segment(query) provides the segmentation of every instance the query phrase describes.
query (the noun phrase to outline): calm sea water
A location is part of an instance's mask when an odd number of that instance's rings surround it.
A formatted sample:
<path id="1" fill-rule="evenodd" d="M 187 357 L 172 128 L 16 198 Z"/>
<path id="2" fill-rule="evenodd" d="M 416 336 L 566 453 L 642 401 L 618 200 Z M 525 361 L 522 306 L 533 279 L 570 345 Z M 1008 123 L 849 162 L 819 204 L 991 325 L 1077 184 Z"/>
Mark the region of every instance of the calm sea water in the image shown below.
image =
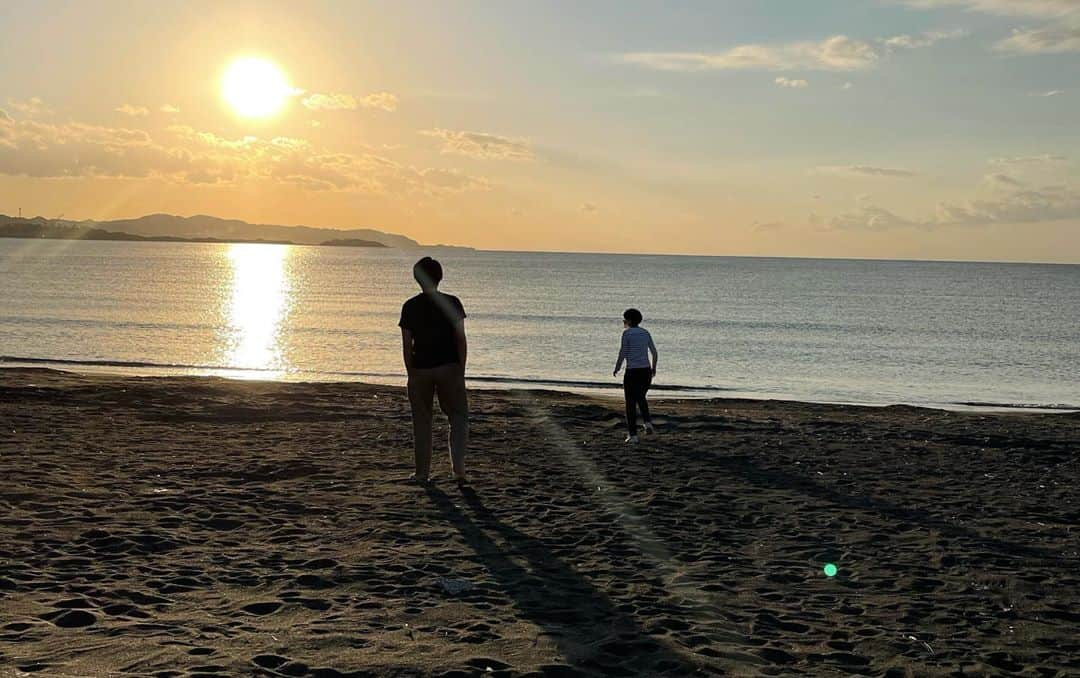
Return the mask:
<path id="1" fill-rule="evenodd" d="M 518 253 L 449 252 L 438 254 L 448 272 L 442 288 L 461 297 L 469 314 L 470 372 L 476 383 L 526 383 L 557 388 L 609 388 L 621 330 L 621 311 L 630 305 L 641 309 L 661 351 L 658 383 L 696 393 L 866 403 L 1080 405 L 1080 266 Z M 156 373 L 208 373 L 271 379 L 401 381 L 400 336 L 396 325 L 401 302 L 416 291 L 410 271 L 416 252 L 291 246 L 0 240 L 0 353 L 8 363 L 29 359 Z"/>

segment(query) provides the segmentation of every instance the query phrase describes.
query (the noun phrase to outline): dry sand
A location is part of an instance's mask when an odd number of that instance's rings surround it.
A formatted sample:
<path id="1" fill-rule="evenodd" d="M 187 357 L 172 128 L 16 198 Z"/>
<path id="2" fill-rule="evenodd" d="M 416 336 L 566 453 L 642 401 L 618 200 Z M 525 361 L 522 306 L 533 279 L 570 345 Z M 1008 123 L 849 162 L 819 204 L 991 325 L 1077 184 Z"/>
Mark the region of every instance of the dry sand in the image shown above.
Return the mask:
<path id="1" fill-rule="evenodd" d="M 619 403 L 560 393 L 473 392 L 472 492 L 460 490 L 447 476 L 445 448 L 436 453 L 440 476 L 429 489 L 403 482 L 411 467 L 409 414 L 401 389 L 360 385 L 248 383 L 198 378 L 137 379 L 6 368 L 0 381 L 0 675 L 80 675 L 489 676 L 666 675 L 834 675 L 1080 675 L 1080 443 L 1080 417 L 1068 414 L 962 414 L 903 407 L 873 408 L 730 400 L 657 402 L 659 435 L 634 448 L 623 446 Z M 827 561 L 839 565 L 835 579 L 821 573 Z"/>

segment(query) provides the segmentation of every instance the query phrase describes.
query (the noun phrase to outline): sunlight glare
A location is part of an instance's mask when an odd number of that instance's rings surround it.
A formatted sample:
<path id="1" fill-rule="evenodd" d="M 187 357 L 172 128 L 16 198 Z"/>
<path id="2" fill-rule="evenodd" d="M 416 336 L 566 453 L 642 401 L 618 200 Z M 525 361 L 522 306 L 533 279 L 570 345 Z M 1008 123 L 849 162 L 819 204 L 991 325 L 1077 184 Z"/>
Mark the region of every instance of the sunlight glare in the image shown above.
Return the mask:
<path id="1" fill-rule="evenodd" d="M 282 371 L 286 368 L 280 340 L 280 333 L 283 322 L 290 312 L 291 287 L 287 267 L 291 247 L 284 245 L 252 244 L 234 244 L 229 247 L 228 258 L 233 270 L 232 293 L 228 319 L 230 337 L 227 364 L 235 368 Z"/>
<path id="2" fill-rule="evenodd" d="M 246 117 L 269 117 L 279 112 L 294 91 L 283 72 L 274 64 L 267 60 L 255 57 L 245 57 L 234 60 L 227 69 L 222 80 L 222 93 L 226 101 L 237 114 Z"/>

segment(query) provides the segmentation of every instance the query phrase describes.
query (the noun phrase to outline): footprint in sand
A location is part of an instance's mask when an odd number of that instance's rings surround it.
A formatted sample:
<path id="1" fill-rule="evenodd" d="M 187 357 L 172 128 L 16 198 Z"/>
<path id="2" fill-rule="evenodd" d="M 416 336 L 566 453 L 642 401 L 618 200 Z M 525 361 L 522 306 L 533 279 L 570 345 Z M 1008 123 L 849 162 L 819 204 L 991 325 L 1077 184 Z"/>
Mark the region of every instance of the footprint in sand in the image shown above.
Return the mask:
<path id="1" fill-rule="evenodd" d="M 307 574 L 296 577 L 296 584 L 303 588 L 318 589 L 326 589 L 334 587 L 334 583 L 324 578 L 317 575 Z"/>
<path id="2" fill-rule="evenodd" d="M 312 610 L 323 611 L 329 610 L 332 606 L 330 601 L 324 599 L 312 598 L 298 598 L 296 601 L 305 607 Z"/>
<path id="3" fill-rule="evenodd" d="M 73 609 L 65 611 L 57 616 L 49 615 L 54 618 L 49 620 L 55 625 L 62 628 L 80 628 L 90 626 L 96 623 L 97 617 L 93 614 L 81 609 Z"/>
<path id="4" fill-rule="evenodd" d="M 326 558 L 311 559 L 300 566 L 305 569 L 329 569 L 338 567 L 338 562 L 332 559 Z"/>
<path id="5" fill-rule="evenodd" d="M 268 601 L 249 604 L 241 608 L 246 613 L 257 616 L 263 616 L 271 614 L 279 610 L 282 606 L 282 601 Z"/>
<path id="6" fill-rule="evenodd" d="M 309 669 L 308 665 L 301 662 L 289 660 L 288 658 L 275 655 L 259 655 L 252 658 L 252 663 L 264 669 L 275 672 L 276 674 L 288 676 L 303 676 L 309 673 Z"/>
<path id="7" fill-rule="evenodd" d="M 549 664 L 540 666 L 540 671 L 544 678 L 583 678 L 586 674 L 568 665 L 556 664 Z"/>
<path id="8" fill-rule="evenodd" d="M 250 660 L 256 665 L 262 668 L 270 670 L 274 670 L 286 664 L 290 661 L 288 658 L 275 655 L 257 655 Z"/>
<path id="9" fill-rule="evenodd" d="M 770 662 L 774 664 L 789 664 L 794 663 L 798 660 L 795 656 L 785 651 L 775 648 L 765 648 L 758 651 L 758 655 Z"/>
<path id="10" fill-rule="evenodd" d="M 32 628 L 35 624 L 23 622 L 14 622 L 5 625 L 3 628 L 4 631 L 9 631 L 18 634 L 28 629 Z"/>
<path id="11" fill-rule="evenodd" d="M 121 616 L 143 619 L 147 619 L 152 616 L 144 612 L 139 608 L 133 605 L 119 603 L 106 606 L 101 610 L 109 616 Z"/>
<path id="12" fill-rule="evenodd" d="M 210 519 L 203 521 L 203 525 L 211 529 L 221 531 L 229 531 L 234 530 L 242 526 L 243 522 L 238 520 L 222 517 L 214 517 Z"/>
<path id="13" fill-rule="evenodd" d="M 32 673 L 41 671 L 49 667 L 50 665 L 45 663 L 35 662 L 36 663 L 25 664 L 17 667 L 19 671 L 26 673 Z"/>

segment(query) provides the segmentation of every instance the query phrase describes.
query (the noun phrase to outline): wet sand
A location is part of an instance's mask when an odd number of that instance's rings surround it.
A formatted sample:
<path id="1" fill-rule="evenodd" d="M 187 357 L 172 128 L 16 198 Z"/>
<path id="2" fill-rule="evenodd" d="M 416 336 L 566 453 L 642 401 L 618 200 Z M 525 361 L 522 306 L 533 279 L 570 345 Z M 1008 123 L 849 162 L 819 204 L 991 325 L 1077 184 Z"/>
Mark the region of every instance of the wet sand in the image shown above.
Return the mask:
<path id="1" fill-rule="evenodd" d="M 429 489 L 409 484 L 411 427 L 402 389 L 351 384 L 275 384 L 208 379 L 83 376 L 37 369 L 0 369 L 0 675 L 317 676 L 943 675 L 1078 675 L 1080 669 L 1080 418 L 1075 414 L 988 414 L 738 400 L 655 401 L 659 435 L 624 447 L 620 402 L 544 392 L 473 392 L 472 490 L 463 490 L 450 480 L 444 441 L 440 435 L 435 482 Z M 839 570 L 831 579 L 821 569 L 831 561 Z"/>

